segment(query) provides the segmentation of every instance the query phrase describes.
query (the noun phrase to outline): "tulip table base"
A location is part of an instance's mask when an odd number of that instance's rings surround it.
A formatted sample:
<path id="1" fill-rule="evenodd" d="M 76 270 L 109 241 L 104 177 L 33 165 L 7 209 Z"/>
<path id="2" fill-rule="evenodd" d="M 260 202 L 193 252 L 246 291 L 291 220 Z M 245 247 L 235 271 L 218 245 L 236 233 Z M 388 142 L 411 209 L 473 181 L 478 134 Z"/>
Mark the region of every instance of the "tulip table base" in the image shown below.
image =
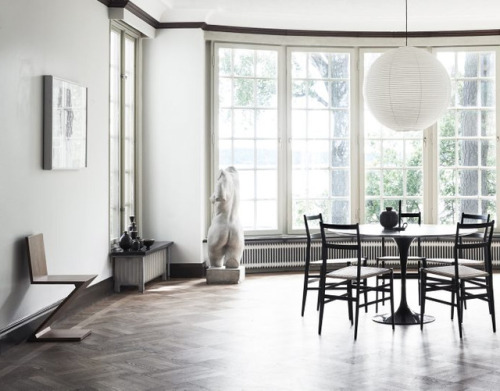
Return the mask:
<path id="1" fill-rule="evenodd" d="M 395 325 L 415 325 L 420 324 L 420 314 L 416 313 L 409 308 L 400 308 L 394 313 L 394 321 Z M 386 313 L 388 314 L 377 315 L 372 318 L 375 322 L 387 324 L 392 324 L 391 313 Z M 424 315 L 424 323 L 429 323 L 435 320 L 434 316 Z"/>

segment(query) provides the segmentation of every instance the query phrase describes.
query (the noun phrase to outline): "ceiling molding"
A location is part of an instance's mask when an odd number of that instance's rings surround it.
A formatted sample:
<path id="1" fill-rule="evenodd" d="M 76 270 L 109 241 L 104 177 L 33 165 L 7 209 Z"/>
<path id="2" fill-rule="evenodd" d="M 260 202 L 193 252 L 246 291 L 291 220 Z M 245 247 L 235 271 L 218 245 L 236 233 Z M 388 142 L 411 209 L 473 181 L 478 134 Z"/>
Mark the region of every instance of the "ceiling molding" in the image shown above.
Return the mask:
<path id="1" fill-rule="evenodd" d="M 222 25 L 213 25 L 202 22 L 160 22 L 129 0 L 97 0 L 110 8 L 123 8 L 130 12 L 155 29 L 192 29 L 197 28 L 208 31 L 250 34 L 291 36 L 308 37 L 324 37 L 379 38 L 406 38 L 455 37 L 488 36 L 500 36 L 500 29 L 488 30 L 468 30 L 446 31 L 413 31 L 407 33 L 403 31 L 385 32 L 387 31 L 343 31 L 309 30 L 283 29 L 243 27 Z"/>
<path id="2" fill-rule="evenodd" d="M 387 38 L 406 38 L 451 37 L 482 36 L 496 36 L 500 35 L 500 29 L 490 30 L 471 30 L 449 31 L 415 31 L 407 33 L 403 31 L 390 32 L 380 31 L 337 31 L 315 30 L 302 30 L 284 29 L 262 28 L 243 27 L 219 25 L 213 25 L 202 22 L 176 22 L 174 23 L 159 23 L 158 29 L 168 29 L 199 28 L 205 31 L 211 31 L 250 34 L 291 36 L 312 37 L 332 37 Z"/>

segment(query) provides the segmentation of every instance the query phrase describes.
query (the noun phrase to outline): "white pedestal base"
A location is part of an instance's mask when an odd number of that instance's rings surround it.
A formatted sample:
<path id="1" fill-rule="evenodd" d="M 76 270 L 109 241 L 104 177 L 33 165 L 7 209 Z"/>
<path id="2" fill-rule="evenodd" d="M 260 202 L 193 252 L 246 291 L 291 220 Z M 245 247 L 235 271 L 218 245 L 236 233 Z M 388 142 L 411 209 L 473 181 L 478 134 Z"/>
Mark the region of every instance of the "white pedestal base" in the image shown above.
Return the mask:
<path id="1" fill-rule="evenodd" d="M 238 268 L 227 268 L 223 267 L 219 268 L 214 267 L 210 267 L 207 269 L 206 278 L 207 284 L 237 284 L 241 282 L 245 279 L 245 266 L 241 266 Z"/>

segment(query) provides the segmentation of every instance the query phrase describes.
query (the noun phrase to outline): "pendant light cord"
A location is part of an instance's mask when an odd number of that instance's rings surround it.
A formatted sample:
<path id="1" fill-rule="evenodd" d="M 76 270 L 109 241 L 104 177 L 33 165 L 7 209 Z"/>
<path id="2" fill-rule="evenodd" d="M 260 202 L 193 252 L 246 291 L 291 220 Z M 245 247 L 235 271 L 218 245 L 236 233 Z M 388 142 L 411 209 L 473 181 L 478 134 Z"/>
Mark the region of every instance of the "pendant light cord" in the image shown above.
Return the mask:
<path id="1" fill-rule="evenodd" d="M 406 23 L 405 28 L 406 31 L 405 36 L 405 45 L 407 48 L 408 44 L 408 19 L 407 0 L 405 0 L 405 19 Z"/>

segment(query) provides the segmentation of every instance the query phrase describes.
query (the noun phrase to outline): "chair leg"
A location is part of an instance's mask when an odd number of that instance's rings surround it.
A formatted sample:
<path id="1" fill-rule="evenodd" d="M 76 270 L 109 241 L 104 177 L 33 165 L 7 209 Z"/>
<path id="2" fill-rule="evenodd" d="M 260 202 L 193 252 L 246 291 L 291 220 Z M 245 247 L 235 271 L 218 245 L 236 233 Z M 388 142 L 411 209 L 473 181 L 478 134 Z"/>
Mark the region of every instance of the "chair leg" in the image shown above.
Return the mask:
<path id="1" fill-rule="evenodd" d="M 321 335 L 323 318 L 324 308 L 325 285 L 326 281 L 325 280 L 325 271 L 326 270 L 322 269 L 320 281 L 320 287 L 318 292 L 319 296 L 320 303 L 319 312 L 319 319 L 318 334 Z"/>
<path id="2" fill-rule="evenodd" d="M 382 292 L 382 305 L 385 306 L 385 292 Z M 382 278 L 382 284 L 385 284 L 385 274 Z M 385 261 L 382 261 L 382 268 L 385 268 Z"/>
<path id="3" fill-rule="evenodd" d="M 421 262 L 422 261 L 418 260 L 417 268 L 418 272 L 418 277 L 417 275 L 418 281 L 418 304 L 419 306 L 421 302 L 420 299 L 420 276 Z"/>
<path id="4" fill-rule="evenodd" d="M 465 297 L 465 283 L 462 279 L 461 283 L 461 287 L 460 285 L 462 297 L 464 299 Z M 467 301 L 468 300 L 463 300 L 464 309 L 467 309 Z"/>
<path id="5" fill-rule="evenodd" d="M 487 279 L 487 285 L 489 304 L 491 317 L 492 319 L 492 323 L 493 331 L 496 332 L 495 308 L 494 303 L 494 299 L 493 280 L 491 274 Z"/>
<path id="6" fill-rule="evenodd" d="M 356 288 L 355 307 L 355 316 L 354 335 L 354 340 L 358 339 L 357 338 L 357 336 L 359 317 L 359 301 L 360 299 L 359 284 L 356 284 Z"/>
<path id="7" fill-rule="evenodd" d="M 306 271 L 304 275 L 303 293 L 302 302 L 301 315 L 303 318 L 305 309 L 307 295 L 308 287 L 308 272 Z"/>
<path id="8" fill-rule="evenodd" d="M 393 331 L 395 329 L 394 310 L 394 302 L 393 291 L 394 293 L 393 286 L 393 271 L 391 271 L 390 278 L 390 303 L 391 311 L 392 327 Z"/>
<path id="9" fill-rule="evenodd" d="M 368 293 L 366 289 L 366 288 L 368 285 L 367 279 L 365 279 L 364 282 L 364 302 L 365 304 L 368 303 Z M 368 307 L 369 306 L 365 305 L 365 313 L 368 313 Z"/>
<path id="10" fill-rule="evenodd" d="M 353 303 L 352 296 L 352 286 L 351 281 L 348 281 L 347 284 L 347 289 L 348 301 L 347 299 L 348 309 L 349 319 L 351 322 L 351 327 L 353 324 L 353 318 L 352 301 Z"/>
<path id="11" fill-rule="evenodd" d="M 452 289 L 451 296 L 451 318 L 453 321 L 454 317 L 454 313 L 455 301 L 455 293 Z"/>
<path id="12" fill-rule="evenodd" d="M 318 334 L 321 335 L 322 327 L 323 318 L 324 308 L 324 300 L 321 300 L 320 304 L 319 313 L 319 319 Z"/>
<path id="13" fill-rule="evenodd" d="M 463 299 L 461 296 L 460 283 L 459 281 L 455 281 L 453 282 L 452 283 L 452 290 L 454 290 L 456 295 L 457 314 L 459 331 L 459 335 L 462 340 L 462 333 L 463 311 Z"/>
<path id="14" fill-rule="evenodd" d="M 426 289 L 426 274 L 421 269 L 420 271 L 421 286 L 420 289 L 420 305 L 421 309 L 420 314 L 420 329 L 423 330 L 423 322 L 425 313 L 425 309 Z"/>

